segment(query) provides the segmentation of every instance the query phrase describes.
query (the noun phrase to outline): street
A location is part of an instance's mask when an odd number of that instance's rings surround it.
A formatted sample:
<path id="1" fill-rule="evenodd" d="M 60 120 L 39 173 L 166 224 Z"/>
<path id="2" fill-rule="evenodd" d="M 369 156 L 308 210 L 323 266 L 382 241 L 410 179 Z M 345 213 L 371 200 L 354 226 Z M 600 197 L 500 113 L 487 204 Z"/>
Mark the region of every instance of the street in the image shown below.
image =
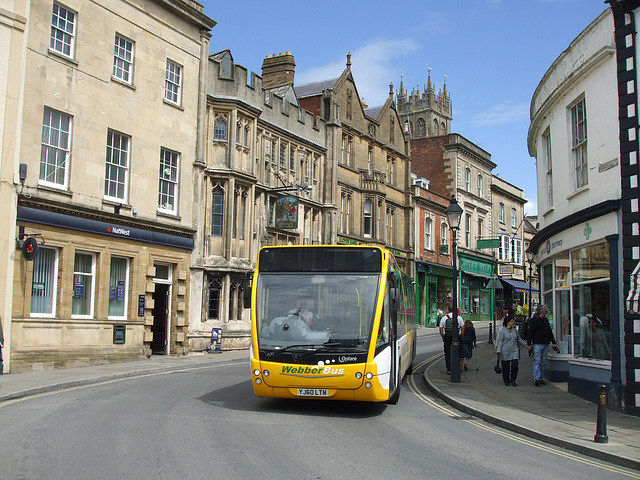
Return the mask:
<path id="1" fill-rule="evenodd" d="M 135 479 L 139 478 L 248 479 L 343 479 L 418 478 L 529 479 L 640 478 L 638 472 L 595 460 L 517 435 L 451 409 L 426 391 L 422 374 L 425 364 L 442 350 L 439 336 L 420 339 L 413 375 L 406 376 L 398 405 L 311 401 L 287 401 L 255 398 L 251 388 L 248 364 L 217 366 L 117 380 L 39 395 L 0 405 L 0 468 L 2 479 Z"/>

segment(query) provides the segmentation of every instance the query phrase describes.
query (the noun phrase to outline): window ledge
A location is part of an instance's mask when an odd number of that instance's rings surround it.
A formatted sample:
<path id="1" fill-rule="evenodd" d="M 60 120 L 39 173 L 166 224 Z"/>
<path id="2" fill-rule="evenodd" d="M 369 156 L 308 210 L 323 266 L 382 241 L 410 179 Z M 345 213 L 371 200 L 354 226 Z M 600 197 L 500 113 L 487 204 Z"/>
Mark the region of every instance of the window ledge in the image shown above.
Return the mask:
<path id="1" fill-rule="evenodd" d="M 163 103 L 167 105 L 178 109 L 184 111 L 184 107 L 180 104 L 179 104 L 165 98 L 163 99 Z"/>
<path id="2" fill-rule="evenodd" d="M 36 189 L 63 195 L 65 196 L 72 197 L 73 193 L 68 190 L 64 187 L 55 187 L 50 185 L 38 184 Z"/>
<path id="3" fill-rule="evenodd" d="M 586 185 L 582 187 L 569 194 L 566 198 L 568 200 L 569 200 L 581 194 L 590 190 L 589 185 Z"/>
<path id="4" fill-rule="evenodd" d="M 611 361 L 607 360 L 591 359 L 579 357 L 580 358 L 570 358 L 567 362 L 571 365 L 581 366 L 585 366 L 593 368 L 598 368 L 606 370 L 611 370 Z"/>
<path id="5" fill-rule="evenodd" d="M 79 62 L 73 58 L 68 56 L 63 53 L 53 49 L 49 48 L 48 51 L 49 54 L 61 59 L 67 62 L 71 63 L 75 65 L 79 65 Z"/>

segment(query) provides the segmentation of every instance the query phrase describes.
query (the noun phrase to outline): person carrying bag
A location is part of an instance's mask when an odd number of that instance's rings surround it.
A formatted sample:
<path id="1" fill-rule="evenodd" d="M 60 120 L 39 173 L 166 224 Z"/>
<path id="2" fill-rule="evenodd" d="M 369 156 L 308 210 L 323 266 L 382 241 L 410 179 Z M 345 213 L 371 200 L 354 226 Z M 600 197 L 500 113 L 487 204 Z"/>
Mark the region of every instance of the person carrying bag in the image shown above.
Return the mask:
<path id="1" fill-rule="evenodd" d="M 509 314 L 503 320 L 503 327 L 499 332 L 496 346 L 498 359 L 501 359 L 501 367 L 503 379 L 506 386 L 517 386 L 516 379 L 517 379 L 519 359 L 520 357 L 519 345 L 527 346 L 525 341 L 520 338 L 517 331 L 514 327 L 515 323 L 515 318 Z M 498 373 L 498 368 L 496 365 L 496 373 Z"/>

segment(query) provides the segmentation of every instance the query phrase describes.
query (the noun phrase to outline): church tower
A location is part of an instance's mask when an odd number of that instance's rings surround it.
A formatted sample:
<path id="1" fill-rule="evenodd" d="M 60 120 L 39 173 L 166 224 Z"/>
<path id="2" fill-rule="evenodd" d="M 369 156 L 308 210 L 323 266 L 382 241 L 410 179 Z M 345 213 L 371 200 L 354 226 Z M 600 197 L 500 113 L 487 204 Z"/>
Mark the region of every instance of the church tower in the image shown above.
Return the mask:
<path id="1" fill-rule="evenodd" d="M 408 121 L 410 133 L 412 139 L 445 135 L 451 133 L 452 109 L 451 100 L 445 83 L 443 89 L 436 94 L 431 79 L 431 69 L 429 69 L 428 81 L 422 93 L 416 87 L 409 93 L 405 91 L 402 77 L 400 84 L 400 89 L 396 93 L 396 104 L 398 113 L 402 122 Z"/>

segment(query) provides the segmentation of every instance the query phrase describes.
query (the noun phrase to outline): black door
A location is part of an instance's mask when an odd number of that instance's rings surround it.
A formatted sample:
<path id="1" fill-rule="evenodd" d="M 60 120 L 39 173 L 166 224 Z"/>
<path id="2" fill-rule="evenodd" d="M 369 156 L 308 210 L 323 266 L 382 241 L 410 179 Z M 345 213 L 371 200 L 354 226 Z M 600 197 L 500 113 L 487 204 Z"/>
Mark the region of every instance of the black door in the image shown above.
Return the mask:
<path id="1" fill-rule="evenodd" d="M 165 349 L 167 338 L 167 333 L 166 329 L 168 317 L 168 305 L 169 285 L 155 283 L 155 291 L 152 296 L 154 300 L 153 318 L 154 318 L 153 324 L 151 328 L 153 334 L 153 338 L 151 344 L 151 349 L 153 354 L 165 354 Z"/>

